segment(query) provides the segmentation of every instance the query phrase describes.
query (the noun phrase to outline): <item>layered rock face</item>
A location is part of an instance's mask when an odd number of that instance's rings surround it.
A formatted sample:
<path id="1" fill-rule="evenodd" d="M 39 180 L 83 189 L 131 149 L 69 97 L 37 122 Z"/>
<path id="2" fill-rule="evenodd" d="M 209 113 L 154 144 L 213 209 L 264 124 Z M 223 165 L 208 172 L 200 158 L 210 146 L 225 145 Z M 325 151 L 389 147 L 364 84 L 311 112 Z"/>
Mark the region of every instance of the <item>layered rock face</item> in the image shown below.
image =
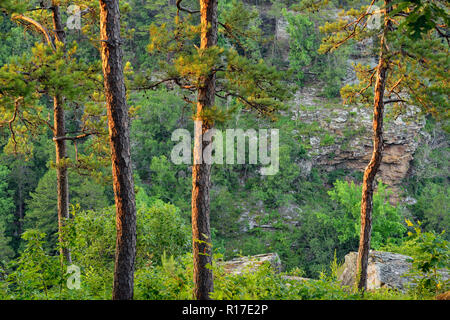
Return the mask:
<path id="1" fill-rule="evenodd" d="M 345 169 L 363 171 L 370 160 L 372 149 L 372 108 L 343 106 L 338 103 L 333 104 L 328 100 L 320 97 L 321 89 L 320 83 L 316 83 L 313 87 L 303 87 L 297 93 L 291 109 L 293 120 L 310 124 L 317 124 L 321 131 L 304 135 L 302 138 L 310 143 L 311 149 L 309 153 L 312 160 L 300 162 L 300 167 L 307 175 L 313 166 L 322 166 L 327 170 Z M 377 177 L 394 190 L 391 201 L 396 204 L 399 199 L 399 186 L 403 178 L 407 175 L 413 155 L 421 138 L 421 130 L 425 124 L 425 119 L 419 115 L 417 108 L 411 106 L 405 113 L 395 119 L 389 119 L 389 106 L 386 111 L 383 160 Z M 378 60 L 368 48 L 372 47 L 372 39 L 367 39 L 366 41 L 355 46 L 347 62 L 347 74 L 341 85 L 352 84 L 358 81 L 352 64 L 362 64 L 376 66 Z M 276 21 L 275 35 L 279 46 L 287 51 L 282 57 L 288 62 L 289 40 L 289 35 L 286 30 L 288 21 L 281 15 Z M 331 10 L 327 14 L 338 16 L 339 10 Z"/>
<path id="2" fill-rule="evenodd" d="M 367 288 L 369 290 L 383 288 L 383 287 L 402 291 L 406 290 L 412 279 L 406 275 L 409 271 L 411 267 L 411 262 L 408 261 L 411 257 L 404 255 L 394 253 L 377 251 L 370 251 L 369 258 Z M 345 256 L 345 261 L 340 271 L 338 278 L 342 285 L 347 286 L 353 286 L 355 281 L 356 273 L 357 252 L 351 252 Z M 441 270 L 440 273 L 445 280 L 449 279 L 449 275 L 447 270 Z"/>
<path id="3" fill-rule="evenodd" d="M 371 108 L 332 105 L 318 96 L 317 88 L 306 88 L 296 93 L 295 106 L 291 111 L 293 120 L 311 125 L 319 129 L 312 132 L 305 132 L 301 138 L 311 146 L 309 152 L 310 160 L 304 161 L 299 165 L 306 171 L 313 166 L 320 166 L 329 171 L 340 169 L 354 170 L 363 172 L 370 159 L 372 151 L 372 112 Z M 420 141 L 424 139 L 421 131 L 425 124 L 425 119 L 419 115 L 418 108 L 410 107 L 405 113 L 395 118 L 386 118 L 385 122 L 383 159 L 377 177 L 396 191 L 402 180 L 407 175 L 411 161 Z M 397 201 L 399 192 L 394 192 L 393 202 Z"/>

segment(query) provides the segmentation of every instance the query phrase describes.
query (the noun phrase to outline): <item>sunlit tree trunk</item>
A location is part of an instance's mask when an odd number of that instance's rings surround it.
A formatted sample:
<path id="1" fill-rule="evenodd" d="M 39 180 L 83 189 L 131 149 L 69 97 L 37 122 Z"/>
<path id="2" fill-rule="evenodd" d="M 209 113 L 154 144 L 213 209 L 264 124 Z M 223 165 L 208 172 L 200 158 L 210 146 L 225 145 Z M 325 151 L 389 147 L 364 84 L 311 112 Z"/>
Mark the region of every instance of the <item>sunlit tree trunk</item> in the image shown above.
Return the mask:
<path id="1" fill-rule="evenodd" d="M 116 225 L 117 231 L 113 293 L 112 298 L 116 300 L 126 300 L 133 299 L 134 272 L 136 249 L 136 211 L 129 136 L 129 121 L 123 72 L 122 54 L 120 34 L 120 16 L 118 0 L 100 0 L 100 22 L 102 66 L 103 70 L 111 153 L 113 181 L 116 209 Z"/>
<path id="2" fill-rule="evenodd" d="M 203 134 L 211 128 L 212 124 L 202 120 L 201 130 L 196 131 L 194 145 L 194 163 L 192 171 L 192 225 L 193 247 L 193 259 L 194 297 L 199 300 L 203 300 L 210 299 L 210 294 L 213 290 L 213 275 L 211 270 L 207 265 L 212 265 L 211 235 L 210 230 L 210 185 L 211 165 L 204 163 L 196 163 L 196 159 L 201 159 L 202 152 L 210 142 L 202 140 L 200 132 Z M 205 49 L 217 44 L 217 0 L 200 0 L 201 27 L 201 43 L 200 48 Z M 200 86 L 198 91 L 197 114 L 196 120 L 201 121 L 202 119 L 201 115 L 203 110 L 214 105 L 215 97 L 215 75 L 211 72 L 209 76 L 203 77 L 200 81 Z"/>
<path id="3" fill-rule="evenodd" d="M 383 124 L 384 102 L 383 102 L 385 86 L 387 79 L 387 73 L 389 66 L 387 55 L 386 37 L 391 27 L 391 23 L 387 16 L 390 11 L 390 0 L 386 0 L 385 5 L 386 9 L 383 31 L 381 38 L 379 62 L 377 68 L 376 79 L 374 93 L 373 122 L 373 149 L 371 159 L 364 172 L 362 188 L 361 215 L 361 220 L 360 239 L 358 252 L 357 269 L 358 290 L 365 290 L 367 286 L 367 280 L 368 262 L 370 247 L 372 227 L 373 197 L 375 178 L 382 160 L 383 142 Z"/>

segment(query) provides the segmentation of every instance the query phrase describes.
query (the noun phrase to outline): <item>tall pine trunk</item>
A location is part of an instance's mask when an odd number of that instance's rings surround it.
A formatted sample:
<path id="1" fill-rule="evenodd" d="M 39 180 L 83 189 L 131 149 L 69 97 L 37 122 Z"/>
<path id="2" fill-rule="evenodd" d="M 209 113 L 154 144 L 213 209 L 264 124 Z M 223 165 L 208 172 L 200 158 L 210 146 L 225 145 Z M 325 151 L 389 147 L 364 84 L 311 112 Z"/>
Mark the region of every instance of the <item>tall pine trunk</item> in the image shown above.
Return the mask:
<path id="1" fill-rule="evenodd" d="M 64 99 L 61 95 L 57 95 L 53 97 L 54 111 L 54 128 L 56 160 L 57 182 L 57 199 L 58 221 L 59 241 L 61 246 L 60 251 L 61 256 L 64 257 L 68 264 L 72 263 L 70 250 L 66 246 L 63 232 L 63 228 L 66 222 L 69 218 L 69 193 L 68 172 L 66 162 L 66 140 L 57 138 L 65 136 L 65 120 L 63 103 Z M 65 45 L 65 34 L 58 5 L 54 2 L 52 2 L 52 15 L 53 27 L 55 34 L 55 39 Z"/>
<path id="2" fill-rule="evenodd" d="M 207 266 L 212 264 L 211 236 L 210 229 L 210 185 L 211 165 L 203 162 L 197 164 L 196 159 L 202 159 L 203 151 L 211 141 L 202 141 L 202 135 L 210 129 L 212 124 L 202 119 L 202 110 L 212 107 L 215 101 L 215 75 L 211 71 L 211 74 L 200 79 L 200 86 L 198 90 L 197 115 L 196 120 L 201 122 L 201 130 L 195 130 L 194 147 L 194 164 L 192 170 L 192 225 L 193 247 L 193 264 L 194 294 L 195 298 L 199 300 L 205 300 L 210 299 L 210 294 L 213 290 L 213 277 L 212 270 Z M 217 44 L 217 0 L 200 0 L 201 26 L 201 41 L 200 48 L 205 49 Z"/>
<path id="3" fill-rule="evenodd" d="M 358 289 L 364 291 L 367 287 L 367 281 L 368 261 L 370 248 L 372 227 L 373 197 L 375 178 L 382 160 L 383 142 L 383 136 L 384 92 L 387 79 L 387 71 L 389 67 L 389 63 L 387 57 L 386 37 L 391 27 L 391 23 L 387 16 L 390 11 L 390 4 L 391 0 L 385 0 L 385 14 L 383 32 L 380 43 L 380 49 L 379 62 L 377 68 L 376 79 L 374 93 L 373 122 L 373 149 L 371 159 L 364 172 L 362 188 L 361 215 L 361 220 L 360 239 L 358 252 L 357 271 Z"/>
<path id="4" fill-rule="evenodd" d="M 129 137 L 129 121 L 123 72 L 122 54 L 120 32 L 119 0 L 100 0 L 100 18 L 101 46 L 102 66 L 104 77 L 105 96 L 106 100 L 111 153 L 113 182 L 116 208 L 116 227 L 117 231 L 115 261 L 113 294 L 112 298 L 116 300 L 128 300 L 133 298 L 134 272 L 136 249 L 136 210 Z"/>

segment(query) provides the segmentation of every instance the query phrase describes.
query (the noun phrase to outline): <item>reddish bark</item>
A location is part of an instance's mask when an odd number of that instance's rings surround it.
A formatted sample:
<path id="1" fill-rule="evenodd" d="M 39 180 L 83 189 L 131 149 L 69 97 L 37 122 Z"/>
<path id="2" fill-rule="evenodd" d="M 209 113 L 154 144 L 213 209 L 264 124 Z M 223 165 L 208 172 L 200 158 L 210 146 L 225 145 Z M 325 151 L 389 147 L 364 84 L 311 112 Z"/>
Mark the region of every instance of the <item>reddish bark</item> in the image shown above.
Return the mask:
<path id="1" fill-rule="evenodd" d="M 116 227 L 117 231 L 113 293 L 112 298 L 116 300 L 128 300 L 133 298 L 134 272 L 136 249 L 136 213 L 134 185 L 130 152 L 128 108 L 126 102 L 126 91 L 124 82 L 120 30 L 119 0 L 100 0 L 100 29 L 102 42 L 101 49 L 102 63 L 107 111 L 110 142 L 114 191 L 116 208 Z"/>
<path id="2" fill-rule="evenodd" d="M 391 21 L 386 17 L 390 10 L 390 0 L 385 1 L 386 10 L 383 34 L 381 38 L 379 62 L 377 68 L 376 79 L 374 93 L 373 122 L 373 147 L 372 156 L 370 161 L 364 172 L 362 188 L 361 213 L 361 224 L 357 266 L 358 286 L 358 290 L 365 290 L 367 286 L 367 274 L 372 228 L 373 197 L 375 177 L 382 161 L 383 141 L 383 124 L 384 102 L 383 102 L 385 86 L 387 81 L 387 72 L 389 67 L 389 63 L 387 57 L 386 36 L 391 27 Z"/>
<path id="3" fill-rule="evenodd" d="M 193 261 L 194 297 L 199 300 L 205 300 L 210 299 L 210 294 L 213 290 L 213 277 L 212 270 L 207 266 L 212 264 L 211 236 L 210 229 L 210 185 L 211 165 L 204 163 L 198 164 L 194 163 L 192 171 L 192 223 L 193 245 Z M 201 27 L 201 43 L 200 48 L 205 49 L 217 44 L 217 0 L 200 0 Z M 215 99 L 215 76 L 213 73 L 200 79 L 200 86 L 198 91 L 197 114 L 197 119 L 201 121 L 201 115 L 203 110 L 214 105 Z M 203 151 L 210 142 L 200 140 L 202 137 L 196 134 L 195 138 L 194 159 L 200 159 Z M 201 131 L 203 134 L 212 127 L 208 121 L 203 121 Z"/>

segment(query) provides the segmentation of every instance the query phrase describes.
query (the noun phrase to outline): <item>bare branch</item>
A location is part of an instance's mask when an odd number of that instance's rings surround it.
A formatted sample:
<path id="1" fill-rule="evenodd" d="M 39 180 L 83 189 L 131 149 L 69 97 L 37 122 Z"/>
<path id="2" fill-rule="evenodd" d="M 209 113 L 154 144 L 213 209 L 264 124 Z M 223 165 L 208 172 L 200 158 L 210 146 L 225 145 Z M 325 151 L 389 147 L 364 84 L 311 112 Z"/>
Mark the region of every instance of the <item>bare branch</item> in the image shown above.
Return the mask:
<path id="1" fill-rule="evenodd" d="M 81 134 L 77 136 L 72 137 L 66 136 L 53 137 L 53 141 L 69 140 L 74 141 L 87 137 L 94 134 L 98 135 L 101 133 L 94 131 L 96 132 L 89 132 Z"/>
<path id="2" fill-rule="evenodd" d="M 191 10 L 187 8 L 181 6 L 181 4 L 182 0 L 177 0 L 176 4 L 178 11 L 177 13 L 178 15 L 179 11 L 189 12 L 187 13 L 192 14 L 200 13 L 200 10 Z"/>
<path id="3" fill-rule="evenodd" d="M 401 99 L 391 99 L 383 101 L 383 103 L 384 105 L 392 103 L 396 103 L 401 102 L 401 103 L 405 103 L 408 101 Z"/>
<path id="4" fill-rule="evenodd" d="M 12 17 L 12 20 L 20 20 L 32 25 L 39 31 L 43 34 L 47 42 L 52 48 L 55 52 L 56 49 L 52 40 L 46 28 L 35 20 L 20 14 L 17 14 Z"/>

